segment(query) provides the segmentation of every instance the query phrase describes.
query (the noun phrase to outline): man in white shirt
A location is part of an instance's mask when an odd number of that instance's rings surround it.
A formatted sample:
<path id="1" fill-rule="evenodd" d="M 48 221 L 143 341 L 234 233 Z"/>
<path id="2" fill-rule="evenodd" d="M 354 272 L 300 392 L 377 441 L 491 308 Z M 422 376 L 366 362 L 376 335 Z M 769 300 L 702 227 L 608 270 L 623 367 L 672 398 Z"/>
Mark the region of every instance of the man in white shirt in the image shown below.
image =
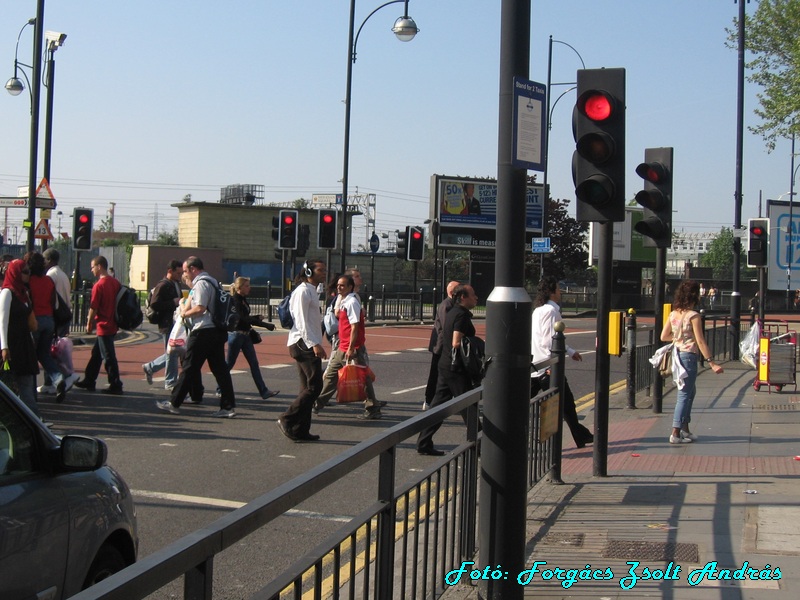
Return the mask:
<path id="1" fill-rule="evenodd" d="M 312 408 L 322 389 L 323 381 L 322 361 L 327 355 L 322 345 L 322 318 L 319 295 L 317 288 L 326 281 L 327 272 L 325 263 L 320 260 L 309 260 L 304 263 L 295 279 L 295 288 L 291 294 L 290 307 L 293 322 L 287 341 L 290 355 L 296 362 L 300 379 L 300 390 L 298 395 L 286 411 L 277 420 L 278 427 L 285 436 L 295 442 L 304 442 L 317 441 L 319 436 L 310 433 Z"/>
<path id="2" fill-rule="evenodd" d="M 535 364 L 550 358 L 554 324 L 562 319 L 558 302 L 561 300 L 561 290 L 555 277 L 544 277 L 539 284 L 535 301 L 536 306 L 532 315 L 532 335 L 531 339 L 532 359 Z M 570 430 L 577 447 L 581 448 L 593 442 L 593 434 L 579 422 L 576 409 L 574 396 L 565 377 L 565 392 L 563 400 L 563 407 L 564 419 Z M 533 373 L 531 384 L 531 397 L 550 387 L 550 376 L 549 369 L 541 369 Z M 582 361 L 582 357 L 579 352 L 567 345 L 566 350 L 570 358 L 577 361 Z"/>

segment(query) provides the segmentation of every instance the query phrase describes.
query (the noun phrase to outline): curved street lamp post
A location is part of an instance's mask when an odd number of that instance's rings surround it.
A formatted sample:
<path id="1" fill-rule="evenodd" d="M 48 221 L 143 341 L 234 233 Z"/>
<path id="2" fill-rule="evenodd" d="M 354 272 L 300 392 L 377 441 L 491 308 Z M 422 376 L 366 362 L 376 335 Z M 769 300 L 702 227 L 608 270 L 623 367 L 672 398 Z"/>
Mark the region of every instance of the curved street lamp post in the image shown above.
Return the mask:
<path id="1" fill-rule="evenodd" d="M 351 0 L 350 6 L 346 84 L 345 105 L 344 149 L 342 187 L 341 248 L 342 246 L 340 272 L 344 273 L 346 266 L 348 218 L 347 220 L 349 165 L 350 125 L 352 78 L 352 67 L 356 60 L 356 52 L 358 37 L 369 18 L 381 9 L 391 4 L 404 3 L 404 14 L 396 20 L 392 30 L 400 41 L 407 42 L 412 40 L 419 31 L 413 19 L 408 16 L 408 0 L 393 0 L 376 7 L 365 19 L 355 33 L 355 10 L 356 0 Z"/>

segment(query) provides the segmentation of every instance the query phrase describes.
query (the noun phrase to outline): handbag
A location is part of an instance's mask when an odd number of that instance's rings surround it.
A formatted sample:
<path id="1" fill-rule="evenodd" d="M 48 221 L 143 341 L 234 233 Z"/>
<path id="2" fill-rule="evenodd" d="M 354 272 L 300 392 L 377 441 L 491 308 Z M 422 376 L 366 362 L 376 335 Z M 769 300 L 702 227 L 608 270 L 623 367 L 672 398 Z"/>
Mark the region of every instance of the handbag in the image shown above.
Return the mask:
<path id="1" fill-rule="evenodd" d="M 18 394 L 19 390 L 16 382 L 16 378 L 10 368 L 8 360 L 5 360 L 0 368 L 0 381 L 8 387 L 14 394 Z"/>
<path id="2" fill-rule="evenodd" d="M 475 385 L 484 379 L 489 362 L 485 355 L 485 342 L 480 338 L 476 336 L 463 336 L 461 340 L 459 348 L 454 348 L 453 352 L 458 354 L 458 360 L 463 368 L 464 372 L 471 378 Z"/>
<path id="3" fill-rule="evenodd" d="M 663 378 L 667 378 L 672 377 L 673 365 L 673 355 L 674 349 L 670 349 L 669 351 L 664 352 L 659 363 L 658 368 L 660 374 Z"/>
<path id="4" fill-rule="evenodd" d="M 55 304 L 53 308 L 53 317 L 56 330 L 72 322 L 72 312 L 68 307 L 66 301 L 55 291 Z"/>
<path id="5" fill-rule="evenodd" d="M 349 362 L 338 370 L 337 395 L 337 403 L 346 403 L 361 402 L 367 399 L 366 382 L 369 375 L 369 367 L 357 364 L 353 362 Z"/>
<path id="6" fill-rule="evenodd" d="M 262 339 L 261 335 L 255 330 L 251 328 L 248 332 L 248 335 L 250 339 L 253 344 L 257 344 L 261 343 Z"/>

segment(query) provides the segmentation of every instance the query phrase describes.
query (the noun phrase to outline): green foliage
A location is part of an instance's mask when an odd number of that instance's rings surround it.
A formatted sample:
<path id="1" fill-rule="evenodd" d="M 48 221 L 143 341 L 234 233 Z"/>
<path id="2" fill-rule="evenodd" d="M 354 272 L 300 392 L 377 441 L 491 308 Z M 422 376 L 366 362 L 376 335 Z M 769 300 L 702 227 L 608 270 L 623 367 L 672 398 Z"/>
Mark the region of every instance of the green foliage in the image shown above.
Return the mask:
<path id="1" fill-rule="evenodd" d="M 746 66 L 749 72 L 748 80 L 761 88 L 758 97 L 760 105 L 754 112 L 761 118 L 761 123 L 749 130 L 763 137 L 769 150 L 773 150 L 778 138 L 789 138 L 799 130 L 797 120 L 800 110 L 800 45 L 797 41 L 800 37 L 800 0 L 760 0 L 753 15 L 745 18 L 745 47 L 754 57 Z M 737 30 L 738 24 L 735 19 L 733 29 L 727 30 L 729 35 L 728 46 L 736 48 L 738 43 Z"/>
<path id="2" fill-rule="evenodd" d="M 156 239 L 156 244 L 164 246 L 179 246 L 178 228 L 176 227 L 171 231 L 164 231 L 160 232 Z"/>
<path id="3" fill-rule="evenodd" d="M 712 267 L 714 279 L 721 280 L 732 280 L 733 272 L 734 237 L 732 228 L 722 227 L 718 235 L 708 244 L 706 252 L 700 258 L 700 265 L 704 267 Z M 740 248 L 740 265 L 746 265 L 746 254 L 743 248 Z"/>
<path id="4" fill-rule="evenodd" d="M 567 277 L 575 280 L 579 283 L 586 283 L 589 276 L 588 269 L 588 249 L 586 243 L 588 228 L 588 223 L 580 223 L 568 214 L 569 200 L 549 198 L 547 209 L 547 223 L 546 232 L 551 241 L 552 252 L 544 255 L 537 255 L 529 254 L 526 258 L 526 264 L 529 282 L 533 283 L 539 281 L 540 263 L 543 259 L 543 270 L 545 275 L 550 275 L 560 279 Z"/>

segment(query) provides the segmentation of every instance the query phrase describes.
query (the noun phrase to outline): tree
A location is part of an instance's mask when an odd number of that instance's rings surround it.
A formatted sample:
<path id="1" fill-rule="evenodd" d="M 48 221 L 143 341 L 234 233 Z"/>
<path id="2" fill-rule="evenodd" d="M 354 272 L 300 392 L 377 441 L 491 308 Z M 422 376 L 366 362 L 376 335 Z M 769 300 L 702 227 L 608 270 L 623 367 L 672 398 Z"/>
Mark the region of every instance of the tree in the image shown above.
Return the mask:
<path id="1" fill-rule="evenodd" d="M 171 231 L 163 231 L 158 234 L 156 241 L 156 245 L 169 246 L 175 246 L 179 245 L 178 228 L 176 227 Z"/>
<path id="2" fill-rule="evenodd" d="M 732 228 L 722 227 L 719 234 L 708 244 L 707 251 L 701 256 L 700 261 L 701 266 L 712 268 L 714 280 L 728 280 L 732 279 L 734 237 Z M 746 255 L 742 248 L 740 262 L 741 266 L 746 264 Z"/>
<path id="3" fill-rule="evenodd" d="M 769 150 L 774 150 L 777 138 L 789 138 L 800 129 L 800 124 L 796 123 L 800 110 L 800 45 L 796 44 L 800 36 L 800 0 L 760 0 L 754 14 L 745 19 L 746 31 L 745 39 L 746 49 L 756 57 L 746 65 L 750 73 L 748 80 L 763 88 L 758 95 L 760 106 L 753 112 L 763 120 L 758 126 L 750 127 L 751 131 L 763 137 Z M 736 47 L 738 38 L 735 29 L 729 29 L 728 47 Z"/>
<path id="4" fill-rule="evenodd" d="M 588 250 L 586 246 L 586 237 L 588 230 L 588 223 L 581 223 L 577 221 L 568 214 L 569 200 L 548 198 L 547 211 L 547 234 L 551 242 L 551 253 L 542 255 L 529 255 L 526 260 L 530 281 L 538 281 L 540 260 L 543 260 L 543 269 L 545 274 L 561 279 L 567 277 L 585 282 L 588 275 Z"/>

